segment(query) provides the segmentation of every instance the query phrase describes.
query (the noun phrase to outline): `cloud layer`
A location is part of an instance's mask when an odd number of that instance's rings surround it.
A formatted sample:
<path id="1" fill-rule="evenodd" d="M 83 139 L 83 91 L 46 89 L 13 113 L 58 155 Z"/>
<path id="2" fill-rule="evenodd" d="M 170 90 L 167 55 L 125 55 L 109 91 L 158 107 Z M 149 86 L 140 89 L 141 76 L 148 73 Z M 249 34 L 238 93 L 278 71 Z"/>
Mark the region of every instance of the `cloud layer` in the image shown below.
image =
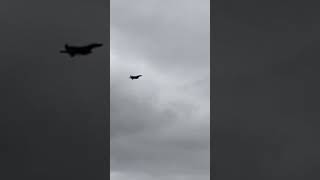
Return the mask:
<path id="1" fill-rule="evenodd" d="M 209 101 L 209 75 L 210 71 L 209 64 L 209 1 L 184 1 L 180 0 L 152 1 L 141 0 L 131 4 L 126 0 L 111 1 L 111 145 L 111 178 L 114 180 L 130 178 L 137 179 L 209 179 L 209 126 L 210 122 Z M 131 74 L 144 74 L 141 79 L 133 81 L 127 77 Z"/>

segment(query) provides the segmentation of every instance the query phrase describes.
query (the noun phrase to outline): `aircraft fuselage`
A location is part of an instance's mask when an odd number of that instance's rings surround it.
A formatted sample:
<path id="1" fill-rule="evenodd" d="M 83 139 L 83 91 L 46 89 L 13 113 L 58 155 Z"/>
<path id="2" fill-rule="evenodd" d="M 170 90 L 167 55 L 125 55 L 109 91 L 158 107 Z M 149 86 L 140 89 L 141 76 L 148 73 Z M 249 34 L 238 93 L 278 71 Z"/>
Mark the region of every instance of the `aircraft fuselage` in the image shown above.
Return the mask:
<path id="1" fill-rule="evenodd" d="M 79 46 L 68 46 L 66 43 L 65 48 L 66 49 L 59 52 L 63 53 L 66 53 L 70 55 L 72 57 L 76 55 L 87 55 L 92 53 L 92 49 L 95 48 L 100 47 L 103 45 L 101 44 L 95 43 L 97 44 L 93 44 L 86 46 L 81 47 Z"/>
<path id="2" fill-rule="evenodd" d="M 128 77 L 131 78 L 133 81 L 133 79 L 137 79 L 141 77 L 143 75 L 138 75 L 136 76 L 132 76 Z"/>

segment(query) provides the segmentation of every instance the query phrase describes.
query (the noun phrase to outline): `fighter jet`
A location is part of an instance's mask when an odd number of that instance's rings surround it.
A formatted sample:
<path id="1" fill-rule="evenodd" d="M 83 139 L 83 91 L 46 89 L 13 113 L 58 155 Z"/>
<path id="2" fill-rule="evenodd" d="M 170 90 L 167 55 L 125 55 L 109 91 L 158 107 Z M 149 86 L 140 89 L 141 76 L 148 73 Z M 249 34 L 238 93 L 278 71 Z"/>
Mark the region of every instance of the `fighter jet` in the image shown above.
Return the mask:
<path id="1" fill-rule="evenodd" d="M 129 79 L 130 77 L 133 81 L 133 79 L 137 79 L 143 75 L 139 75 L 135 76 L 130 75 Z"/>
<path id="2" fill-rule="evenodd" d="M 65 50 L 61 50 L 60 53 L 64 53 L 69 54 L 70 57 L 73 57 L 77 55 L 87 55 L 92 53 L 92 49 L 103 46 L 103 44 L 99 43 L 94 43 L 84 46 L 70 46 L 67 44 L 65 44 Z"/>

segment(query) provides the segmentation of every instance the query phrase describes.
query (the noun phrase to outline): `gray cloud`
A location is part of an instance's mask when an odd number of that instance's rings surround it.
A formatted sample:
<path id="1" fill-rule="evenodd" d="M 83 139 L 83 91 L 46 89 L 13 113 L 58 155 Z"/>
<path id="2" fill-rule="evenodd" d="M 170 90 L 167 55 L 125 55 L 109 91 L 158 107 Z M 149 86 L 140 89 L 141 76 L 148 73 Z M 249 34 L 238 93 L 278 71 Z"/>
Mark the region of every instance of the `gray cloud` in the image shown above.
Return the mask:
<path id="1" fill-rule="evenodd" d="M 153 179 L 209 179 L 209 120 L 210 116 L 209 105 L 209 1 L 148 1 L 142 0 L 134 2 L 123 0 L 121 1 L 111 1 L 111 156 L 111 178 L 115 180 L 128 178 Z M 136 81 L 129 80 L 128 75 L 136 73 L 143 74 L 142 78 Z"/>
<path id="2" fill-rule="evenodd" d="M 126 52 L 129 56 L 133 55 L 142 56 L 147 59 L 146 63 L 168 73 L 172 71 L 187 72 L 193 74 L 192 71 L 198 72 L 197 69 L 208 71 L 206 66 L 209 62 L 209 44 L 210 40 L 209 15 L 209 1 L 205 0 L 201 0 L 196 2 L 192 0 L 184 1 L 174 0 L 176 1 L 140 1 L 132 5 L 127 1 L 117 1 L 111 2 L 111 42 L 116 51 Z M 129 5 L 123 5 L 124 3 Z"/>

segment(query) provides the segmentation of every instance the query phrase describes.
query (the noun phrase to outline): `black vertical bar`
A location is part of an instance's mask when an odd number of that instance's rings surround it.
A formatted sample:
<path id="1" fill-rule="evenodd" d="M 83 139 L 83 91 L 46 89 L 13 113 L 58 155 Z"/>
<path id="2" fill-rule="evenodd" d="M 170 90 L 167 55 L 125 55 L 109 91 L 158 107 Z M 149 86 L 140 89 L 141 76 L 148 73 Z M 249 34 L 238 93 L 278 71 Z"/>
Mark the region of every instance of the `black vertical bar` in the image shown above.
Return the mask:
<path id="1" fill-rule="evenodd" d="M 106 77 L 107 75 L 106 87 L 107 91 L 106 106 L 107 107 L 106 114 L 107 115 L 106 120 L 106 132 L 105 147 L 106 145 L 105 151 L 106 155 L 105 156 L 105 168 L 104 166 L 105 172 L 105 179 L 110 179 L 110 0 L 107 0 L 107 9 L 106 7 L 107 15 L 107 42 L 107 51 L 106 66 L 107 72 Z"/>
<path id="2" fill-rule="evenodd" d="M 1 40 L 0 47 L 1 51 L 0 56 L 0 112 L 0 179 L 65 180 L 75 179 L 80 180 L 104 180 L 109 178 L 109 81 L 110 75 L 109 54 L 109 16 L 110 0 L 104 1 L 97 0 L 89 1 L 65 0 L 61 1 L 41 0 L 22 1 L 18 0 L 5 0 L 0 2 L 0 9 L 1 13 L 0 22 L 3 26 L 0 31 Z M 93 53 L 86 56 L 77 56 L 72 58 L 65 54 L 58 53 L 66 44 L 83 45 L 93 42 L 103 43 L 103 47 L 93 50 Z"/>
<path id="3" fill-rule="evenodd" d="M 215 143 L 214 139 L 215 137 L 214 124 L 216 116 L 215 108 L 216 106 L 216 88 L 215 83 L 216 85 L 215 78 L 215 41 L 214 43 L 215 37 L 215 6 L 214 8 L 215 4 L 214 5 L 215 0 L 211 1 L 210 2 L 210 179 L 215 179 L 216 170 L 215 165 Z"/>

